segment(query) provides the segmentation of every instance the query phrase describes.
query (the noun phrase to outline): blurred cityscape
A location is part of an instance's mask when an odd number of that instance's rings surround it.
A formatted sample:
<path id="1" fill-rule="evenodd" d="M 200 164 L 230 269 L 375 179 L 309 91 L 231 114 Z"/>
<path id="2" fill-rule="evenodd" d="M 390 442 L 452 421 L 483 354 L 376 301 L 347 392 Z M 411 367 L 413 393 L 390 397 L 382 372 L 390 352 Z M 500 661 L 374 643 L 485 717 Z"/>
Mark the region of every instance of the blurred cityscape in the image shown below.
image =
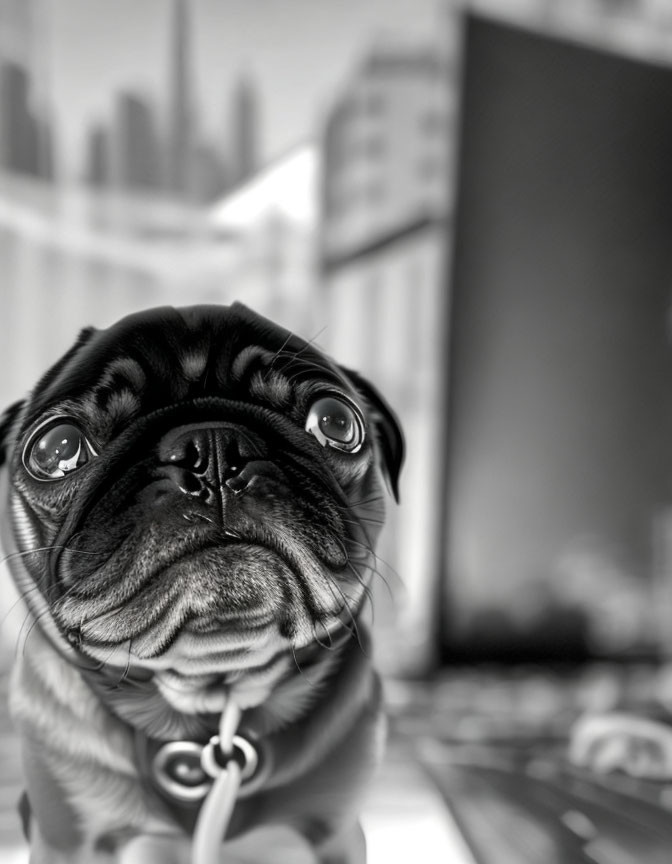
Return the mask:
<path id="1" fill-rule="evenodd" d="M 354 45 L 350 68 L 335 91 L 325 93 L 316 116 L 306 117 L 303 138 L 269 160 L 262 144 L 265 109 L 274 93 L 262 92 L 251 70 L 240 69 L 222 95 L 227 121 L 226 135 L 213 137 L 200 98 L 198 31 L 207 28 L 207 6 L 194 0 L 166 0 L 163 39 L 168 60 L 161 98 L 128 84 L 109 94 L 107 114 L 90 119 L 81 154 L 63 151 L 62 106 L 54 101 L 50 80 L 51 35 L 60 9 L 44 0 L 0 0 L 0 18 L 0 405 L 20 397 L 87 323 L 103 327 L 131 310 L 154 305 L 242 301 L 308 338 L 375 381 L 401 416 L 409 445 L 399 509 L 393 507 L 380 549 L 380 589 L 375 603 L 381 661 L 386 668 L 400 672 L 425 669 L 435 656 L 445 557 L 446 480 L 445 468 L 451 266 L 457 173 L 464 20 L 473 13 L 626 56 L 668 64 L 672 58 L 672 12 L 665 0 L 577 0 L 561 4 L 546 0 L 436 2 L 425 29 L 434 37 L 421 41 L 388 29 Z M 503 628 L 502 633 L 543 632 L 550 613 L 560 628 L 587 621 L 593 644 L 626 651 L 658 640 L 660 611 L 671 606 L 667 583 L 635 575 L 587 532 L 555 558 L 540 577 L 527 577 L 511 588 L 516 612 L 481 603 L 478 627 Z M 662 513 L 651 531 L 663 545 Z M 485 586 L 485 600 L 498 594 Z"/>
<path id="2" fill-rule="evenodd" d="M 408 448 L 399 508 L 392 507 L 379 550 L 379 576 L 374 599 L 378 662 L 386 673 L 393 725 L 403 741 L 433 741 L 419 761 L 446 767 L 446 800 L 459 787 L 464 820 L 491 850 L 425 854 L 424 862 L 577 861 L 549 818 L 529 849 L 502 851 L 537 804 L 537 783 L 557 770 L 525 753 L 530 810 L 511 811 L 509 788 L 496 803 L 460 765 L 492 766 L 484 741 L 544 736 L 556 746 L 578 713 L 615 708 L 625 698 L 672 705 L 671 667 L 587 665 L 567 678 L 548 671 L 493 673 L 489 668 L 444 670 L 442 681 L 398 686 L 395 678 L 432 671 L 451 658 L 449 630 L 466 638 L 452 660 L 515 659 L 669 660 L 672 650 L 672 455 L 661 456 L 670 422 L 669 255 L 655 274 L 642 259 L 665 258 L 671 229 L 668 174 L 638 174 L 627 150 L 618 150 L 616 163 L 628 190 L 647 183 L 663 189 L 653 208 L 654 232 L 627 221 L 638 263 L 632 292 L 613 298 L 597 291 L 578 310 L 572 326 L 597 348 L 589 360 L 602 370 L 596 378 L 580 366 L 589 355 L 554 327 L 567 310 L 550 302 L 535 319 L 535 300 L 554 284 L 565 299 L 600 276 L 591 258 L 589 272 L 556 239 L 543 158 L 512 158 L 501 129 L 521 126 L 512 146 L 523 154 L 531 134 L 523 119 L 539 102 L 513 105 L 502 91 L 485 107 L 475 99 L 477 85 L 505 77 L 516 62 L 478 53 L 493 35 L 475 22 L 496 22 L 496 41 L 542 37 L 645 68 L 656 80 L 648 107 L 660 153 L 669 152 L 672 51 L 672 5 L 666 0 L 442 0 L 414 6 L 425 39 L 391 26 L 382 11 L 378 29 L 357 33 L 336 89 L 326 90 L 291 145 L 269 152 L 263 128 L 275 95 L 249 65 L 234 70 L 220 94 L 227 128 L 216 134 L 203 97 L 208 70 L 201 51 L 212 5 L 205 0 L 155 0 L 161 15 L 151 33 L 167 58 L 159 94 L 131 82 L 100 91 L 107 108 L 79 130 L 80 150 L 64 132 L 64 106 L 54 95 L 52 71 L 59 6 L 46 0 L 0 0 L 0 407 L 22 396 L 86 325 L 106 326 L 124 314 L 150 305 L 243 302 L 310 340 L 373 380 L 401 417 Z M 0 711 L 0 842 L 19 843 L 13 804 L 20 775 L 4 707 Z M 562 258 L 542 248 L 534 267 L 501 277 L 508 292 L 491 302 L 480 290 L 508 257 L 523 261 L 536 224 L 551 224 Z M 516 209 L 528 165 L 539 167 L 537 210 L 523 219 Z M 297 36 L 286 52 L 304 50 L 310 39 L 300 26 L 306 5 L 285 0 L 283 7 Z M 372 849 L 391 828 L 386 788 L 380 814 L 369 812 Z M 422 783 L 405 787 L 392 760 L 385 776 L 407 793 L 404 805 L 418 814 Z M 344 20 L 353 7 L 388 10 L 403 3 L 339 2 L 323 5 Z M 614 286 L 629 265 L 611 235 L 607 242 Z M 637 150 L 639 121 L 626 115 L 615 139 Z M 595 447 L 578 419 L 594 409 L 602 418 Z M 568 87 L 570 105 L 604 77 L 601 72 Z M 621 852 L 589 859 L 610 862 L 668 860 Z M 636 355 L 649 340 L 656 355 L 639 377 Z M 557 166 L 576 157 L 567 136 L 556 146 Z M 479 169 L 498 149 L 505 154 L 500 175 Z M 0 697 L 6 688 L 9 651 L 0 654 Z M 573 394 L 567 403 L 540 400 L 556 388 Z M 559 136 L 561 110 L 541 94 Z M 604 484 L 594 478 L 624 469 L 622 483 Z M 576 246 L 591 232 L 589 222 L 576 221 Z M 87 55 L 80 74 L 103 77 Z M 670 808 L 669 788 L 648 796 Z M 389 845 L 373 862 L 399 860 Z M 99 4 L 101 41 L 106 39 L 105 4 Z M 511 362 L 513 342 L 530 353 Z M 545 267 L 556 275 L 540 285 L 535 281 Z M 517 554 L 521 536 L 531 549 L 527 558 Z M 0 617 L 12 602 L 2 587 Z M 2 636 L 10 649 L 15 636 L 6 624 Z M 635 552 L 625 539 L 636 524 Z M 501 196 L 503 174 L 514 189 Z M 645 209 L 631 193 L 632 213 Z M 512 245 L 502 243 L 510 220 Z M 598 158 L 594 177 L 607 176 Z M 647 282 L 664 274 L 655 292 Z M 618 544 L 613 526 L 625 525 Z M 563 774 L 558 787 L 574 788 Z M 534 77 L 523 63 L 521 78 Z"/>

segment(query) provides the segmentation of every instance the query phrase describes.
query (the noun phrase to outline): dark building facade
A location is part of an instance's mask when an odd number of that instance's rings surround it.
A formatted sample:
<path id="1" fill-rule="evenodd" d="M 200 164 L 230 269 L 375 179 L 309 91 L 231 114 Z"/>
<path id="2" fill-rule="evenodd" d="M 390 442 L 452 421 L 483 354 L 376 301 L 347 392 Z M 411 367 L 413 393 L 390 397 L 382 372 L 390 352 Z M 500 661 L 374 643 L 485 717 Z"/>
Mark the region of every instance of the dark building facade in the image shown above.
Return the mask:
<path id="1" fill-rule="evenodd" d="M 256 91 L 251 79 L 244 77 L 237 82 L 232 95 L 230 121 L 231 125 L 229 138 L 230 142 L 229 159 L 229 181 L 232 186 L 239 185 L 251 176 L 258 169 L 258 103 Z"/>
<path id="2" fill-rule="evenodd" d="M 191 27 L 186 0 L 174 0 L 169 67 L 168 114 L 166 136 L 166 188 L 179 197 L 186 198 L 191 196 L 193 180 L 192 171 L 194 143 L 197 135 L 191 73 L 192 73 L 190 50 Z"/>
<path id="3" fill-rule="evenodd" d="M 0 65 L 0 164 L 4 170 L 43 179 L 51 178 L 53 172 L 52 139 L 50 127 L 46 120 L 37 114 L 31 104 L 31 88 L 29 72 L 20 64 L 12 61 L 3 61 Z"/>
<path id="4" fill-rule="evenodd" d="M 114 129 L 115 146 L 115 171 L 117 183 L 124 188 L 135 189 L 151 189 L 159 187 L 161 182 L 161 157 L 154 115 L 151 104 L 140 96 L 130 92 L 121 92 L 117 98 Z"/>

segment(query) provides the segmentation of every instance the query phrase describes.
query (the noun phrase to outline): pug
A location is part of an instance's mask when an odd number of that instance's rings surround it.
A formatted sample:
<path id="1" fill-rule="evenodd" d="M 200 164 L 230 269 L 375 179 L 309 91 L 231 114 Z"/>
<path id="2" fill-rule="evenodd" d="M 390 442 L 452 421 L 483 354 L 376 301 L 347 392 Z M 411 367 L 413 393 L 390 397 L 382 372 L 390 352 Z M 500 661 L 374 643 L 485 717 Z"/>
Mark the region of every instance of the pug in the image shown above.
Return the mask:
<path id="1" fill-rule="evenodd" d="M 220 718 L 235 703 L 238 718 L 235 757 L 243 777 L 222 847 L 223 862 L 227 845 L 264 826 L 287 826 L 322 864 L 364 860 L 357 812 L 365 782 L 379 757 L 384 728 L 380 682 L 372 666 L 365 612 L 376 571 L 375 543 L 384 519 L 386 491 L 396 497 L 403 452 L 402 430 L 386 402 L 363 377 L 334 363 L 314 346 L 237 303 L 230 306 L 165 307 L 130 315 L 108 329 L 86 328 L 69 351 L 40 380 L 30 396 L 7 410 L 0 424 L 2 545 L 26 615 L 11 684 L 10 707 L 21 741 L 26 790 L 22 808 L 33 864 L 120 862 L 133 843 L 144 842 L 145 861 L 189 861 L 188 842 L 217 772 L 204 771 L 203 752 L 216 745 Z M 258 860 L 276 862 L 277 850 L 263 848 Z"/>

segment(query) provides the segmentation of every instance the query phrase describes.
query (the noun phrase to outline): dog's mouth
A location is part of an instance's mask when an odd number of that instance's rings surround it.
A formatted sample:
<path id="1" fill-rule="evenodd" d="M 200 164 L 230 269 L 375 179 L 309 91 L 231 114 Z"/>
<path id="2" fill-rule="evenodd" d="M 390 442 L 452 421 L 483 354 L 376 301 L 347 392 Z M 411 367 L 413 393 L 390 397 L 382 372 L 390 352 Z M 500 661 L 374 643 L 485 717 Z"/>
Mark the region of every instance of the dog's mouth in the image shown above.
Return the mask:
<path id="1" fill-rule="evenodd" d="M 321 547 L 317 550 L 306 525 L 258 526 L 245 534 L 238 530 L 226 530 L 182 520 L 185 527 L 178 533 L 169 525 L 140 526 L 108 556 L 91 554 L 86 531 L 79 534 L 60 558 L 61 584 L 65 587 L 53 608 L 54 618 L 71 643 L 84 652 L 99 657 L 123 645 L 132 659 L 149 660 L 161 658 L 182 636 L 202 645 L 212 643 L 218 652 L 241 657 L 271 632 L 297 648 L 314 640 L 319 628 L 323 629 L 344 614 L 353 616 L 364 594 L 364 579 L 354 579 L 344 542 L 323 533 Z M 213 667 L 221 668 L 221 656 L 213 661 Z"/>

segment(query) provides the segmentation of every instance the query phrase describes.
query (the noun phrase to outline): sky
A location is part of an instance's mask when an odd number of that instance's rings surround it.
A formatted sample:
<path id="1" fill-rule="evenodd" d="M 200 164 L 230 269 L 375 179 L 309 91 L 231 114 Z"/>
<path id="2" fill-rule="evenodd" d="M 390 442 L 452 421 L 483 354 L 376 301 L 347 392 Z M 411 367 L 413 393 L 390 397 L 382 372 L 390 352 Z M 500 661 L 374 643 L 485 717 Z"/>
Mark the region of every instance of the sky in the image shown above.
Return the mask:
<path id="1" fill-rule="evenodd" d="M 189 0 L 192 25 L 192 53 L 197 100 L 206 131 L 215 136 L 226 136 L 228 94 L 240 75 L 250 76 L 261 92 L 261 148 L 264 161 L 274 158 L 315 132 L 333 93 L 346 83 L 353 66 L 371 45 L 386 40 L 429 42 L 436 39 L 442 20 L 443 0 Z M 168 75 L 169 22 L 174 0 L 45 0 L 47 12 L 47 48 L 43 58 L 47 89 L 60 125 L 59 136 L 68 162 L 79 161 L 83 135 L 93 119 L 105 120 L 111 113 L 113 92 L 123 88 L 139 90 L 159 99 L 165 97 Z"/>

